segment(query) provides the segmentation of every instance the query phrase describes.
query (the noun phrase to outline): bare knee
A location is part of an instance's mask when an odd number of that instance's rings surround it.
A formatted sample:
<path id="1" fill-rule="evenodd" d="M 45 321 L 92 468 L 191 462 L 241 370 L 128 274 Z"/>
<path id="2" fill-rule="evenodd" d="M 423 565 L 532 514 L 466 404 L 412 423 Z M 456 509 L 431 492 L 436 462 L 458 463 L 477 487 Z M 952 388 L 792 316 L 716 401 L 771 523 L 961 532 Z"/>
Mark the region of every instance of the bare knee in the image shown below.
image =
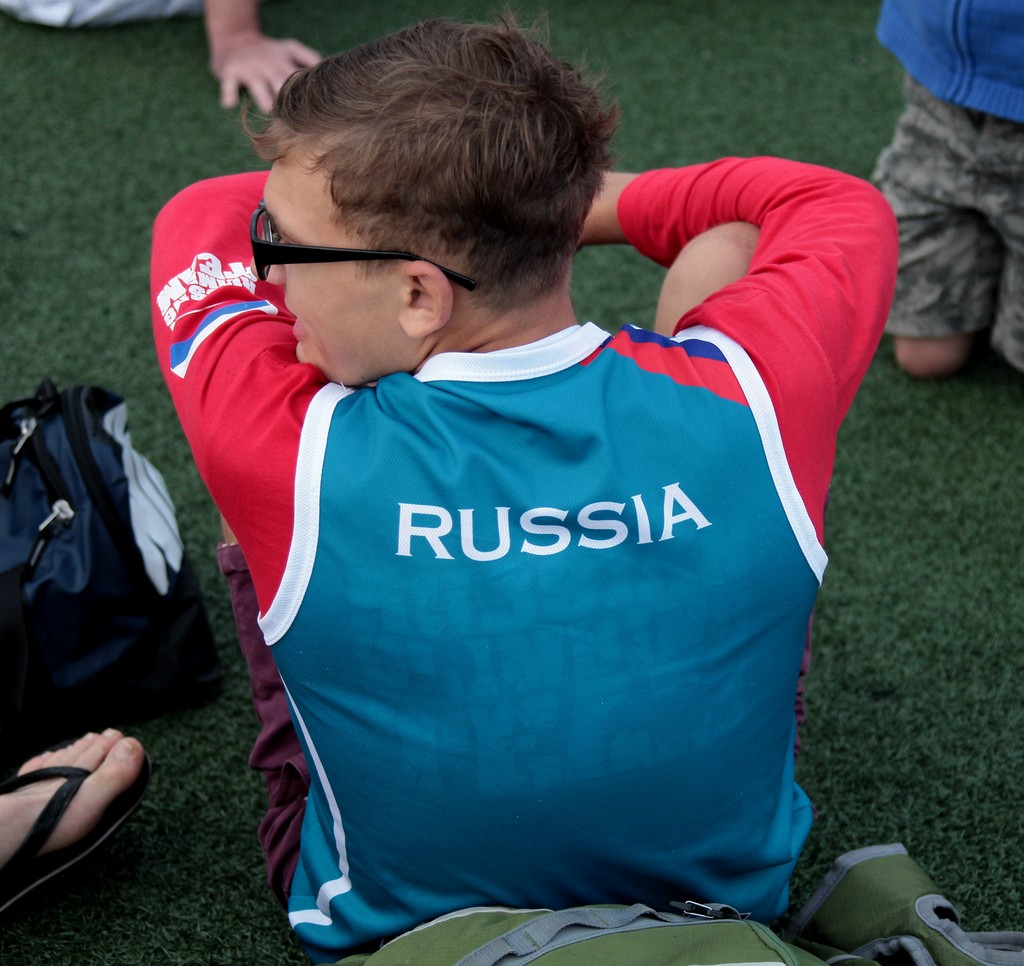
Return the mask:
<path id="1" fill-rule="evenodd" d="M 958 372 L 967 361 L 976 333 L 958 333 L 947 337 L 931 338 L 895 337 L 894 342 L 894 356 L 899 367 L 911 376 L 923 379 L 939 379 L 951 376 Z"/>

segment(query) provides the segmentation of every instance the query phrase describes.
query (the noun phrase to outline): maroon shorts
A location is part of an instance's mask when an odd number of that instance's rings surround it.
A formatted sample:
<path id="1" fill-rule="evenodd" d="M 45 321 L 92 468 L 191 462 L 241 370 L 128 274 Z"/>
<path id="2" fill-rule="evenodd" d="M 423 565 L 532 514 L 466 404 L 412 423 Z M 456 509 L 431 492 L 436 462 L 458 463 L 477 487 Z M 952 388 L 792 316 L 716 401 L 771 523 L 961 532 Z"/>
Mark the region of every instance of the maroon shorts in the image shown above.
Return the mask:
<path id="1" fill-rule="evenodd" d="M 250 766 L 264 774 L 269 800 L 268 810 L 260 825 L 258 835 L 268 866 L 268 882 L 280 902 L 286 906 L 291 883 L 298 860 L 301 830 L 310 780 L 303 752 L 291 719 L 284 687 L 269 648 L 257 623 L 258 605 L 249 569 L 239 546 L 220 544 L 217 551 L 219 566 L 228 583 L 240 647 L 249 667 L 253 704 L 260 727 L 249 761 Z"/>

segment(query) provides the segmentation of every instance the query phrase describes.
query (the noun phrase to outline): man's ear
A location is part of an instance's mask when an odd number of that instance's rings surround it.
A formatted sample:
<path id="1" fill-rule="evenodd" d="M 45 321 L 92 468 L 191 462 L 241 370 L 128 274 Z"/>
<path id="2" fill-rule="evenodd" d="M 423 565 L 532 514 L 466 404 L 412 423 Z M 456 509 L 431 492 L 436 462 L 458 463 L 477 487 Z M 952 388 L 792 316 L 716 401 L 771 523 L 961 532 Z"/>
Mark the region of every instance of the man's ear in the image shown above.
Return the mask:
<path id="1" fill-rule="evenodd" d="M 422 339 L 442 329 L 448 322 L 452 315 L 454 300 L 452 285 L 438 267 L 427 261 L 419 260 L 411 262 L 402 262 L 400 269 L 403 283 L 402 302 L 399 315 L 399 322 L 408 337 L 412 339 Z"/>

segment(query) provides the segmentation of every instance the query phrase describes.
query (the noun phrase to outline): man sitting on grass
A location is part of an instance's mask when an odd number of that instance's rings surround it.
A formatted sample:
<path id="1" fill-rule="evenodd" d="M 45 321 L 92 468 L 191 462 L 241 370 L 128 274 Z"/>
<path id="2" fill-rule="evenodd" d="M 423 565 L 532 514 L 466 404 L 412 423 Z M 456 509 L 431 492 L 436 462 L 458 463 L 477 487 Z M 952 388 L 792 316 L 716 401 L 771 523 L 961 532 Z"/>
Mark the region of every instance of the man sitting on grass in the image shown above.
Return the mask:
<path id="1" fill-rule="evenodd" d="M 819 541 L 838 428 L 877 345 L 892 293 L 896 248 L 892 217 L 880 194 L 862 181 L 826 169 L 773 159 L 734 159 L 637 175 L 609 173 L 614 116 L 582 75 L 512 24 L 462 25 L 435 20 L 330 58 L 288 81 L 255 145 L 271 170 L 203 181 L 172 198 L 155 224 L 152 275 L 157 354 L 201 475 L 241 548 L 224 557 L 262 729 L 251 762 L 265 773 L 272 805 L 261 830 L 272 882 L 310 956 L 323 963 L 462 908 L 723 901 L 768 921 L 785 910 L 789 877 L 811 824 L 811 804 L 793 779 L 794 696 L 811 607 L 827 560 Z M 628 243 L 667 268 L 655 330 L 628 327 L 613 335 L 577 320 L 569 294 L 570 261 L 580 244 Z"/>
<path id="2" fill-rule="evenodd" d="M 457 909 L 490 904 L 523 907 L 696 898 L 723 901 L 768 920 L 785 909 L 789 876 L 811 823 L 811 804 L 793 780 L 793 698 L 809 615 L 825 562 L 819 536 L 837 429 L 877 343 L 891 294 L 896 250 L 891 214 L 877 191 L 829 170 L 771 159 L 733 160 L 641 175 L 607 175 L 614 116 L 580 74 L 514 27 L 429 22 L 334 57 L 288 81 L 255 145 L 272 170 L 201 182 L 171 200 L 156 224 L 152 274 L 157 352 L 198 467 L 252 569 L 263 640 L 243 639 L 264 731 L 253 762 L 268 775 L 273 811 L 262 832 L 274 882 L 303 944 L 323 961 Z M 577 321 L 569 295 L 570 260 L 579 244 L 628 242 L 669 268 L 660 314 L 677 339 L 630 327 L 613 336 Z M 705 231 L 746 254 L 752 224 L 760 232 L 748 273 L 689 310 L 681 252 Z"/>

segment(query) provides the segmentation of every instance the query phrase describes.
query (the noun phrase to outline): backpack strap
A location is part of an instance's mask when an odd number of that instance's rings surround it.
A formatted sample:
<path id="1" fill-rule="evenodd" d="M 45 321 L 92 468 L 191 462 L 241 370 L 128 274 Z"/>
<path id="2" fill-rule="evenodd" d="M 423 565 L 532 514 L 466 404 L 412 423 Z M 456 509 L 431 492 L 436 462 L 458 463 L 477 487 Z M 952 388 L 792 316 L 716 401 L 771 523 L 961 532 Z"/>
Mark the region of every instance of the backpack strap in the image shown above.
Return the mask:
<path id="1" fill-rule="evenodd" d="M 663 925 L 679 925 L 685 923 L 687 917 L 670 913 L 661 913 L 642 903 L 623 908 L 580 907 L 550 912 L 520 925 L 480 947 L 459 961 L 455 966 L 496 966 L 505 962 L 528 962 L 539 953 L 591 937 L 595 931 L 607 934 L 629 931 Z"/>
<path id="2" fill-rule="evenodd" d="M 3 666 L 0 672 L 0 734 L 6 742 L 10 740 L 12 726 L 20 718 L 28 670 L 28 636 L 23 608 L 22 591 L 22 577 L 24 563 L 0 574 L 0 640 L 2 644 Z"/>

